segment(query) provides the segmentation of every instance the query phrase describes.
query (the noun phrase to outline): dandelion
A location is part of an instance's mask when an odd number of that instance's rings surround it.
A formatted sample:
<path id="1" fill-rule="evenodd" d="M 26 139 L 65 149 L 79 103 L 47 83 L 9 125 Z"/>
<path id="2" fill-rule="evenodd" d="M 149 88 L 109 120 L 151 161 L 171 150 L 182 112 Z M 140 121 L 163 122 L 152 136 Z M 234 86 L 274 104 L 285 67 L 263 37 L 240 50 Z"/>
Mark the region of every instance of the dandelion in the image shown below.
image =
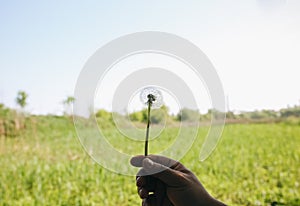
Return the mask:
<path id="1" fill-rule="evenodd" d="M 146 157 L 148 154 L 148 149 L 149 131 L 151 122 L 150 120 L 151 108 L 158 108 L 162 106 L 162 95 L 160 91 L 153 87 L 147 87 L 143 89 L 140 96 L 141 101 L 147 105 L 148 106 L 147 115 L 147 124 L 146 133 L 145 144 L 145 148 L 144 153 Z"/>

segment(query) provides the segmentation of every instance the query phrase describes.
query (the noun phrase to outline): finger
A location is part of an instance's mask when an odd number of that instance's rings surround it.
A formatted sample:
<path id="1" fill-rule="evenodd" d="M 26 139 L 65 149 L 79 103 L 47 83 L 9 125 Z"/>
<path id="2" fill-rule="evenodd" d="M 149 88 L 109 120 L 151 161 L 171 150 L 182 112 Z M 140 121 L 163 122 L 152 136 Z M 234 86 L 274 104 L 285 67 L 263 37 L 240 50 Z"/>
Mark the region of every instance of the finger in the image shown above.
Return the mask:
<path id="1" fill-rule="evenodd" d="M 149 192 L 153 192 L 155 190 L 157 181 L 159 180 L 151 176 L 140 176 L 142 177 L 137 177 L 136 184 L 137 187 L 141 187 L 146 188 Z"/>
<path id="2" fill-rule="evenodd" d="M 182 166 L 183 168 L 183 165 L 178 162 L 174 160 L 163 156 L 157 155 L 150 155 L 146 156 L 142 155 L 140 155 L 132 157 L 130 161 L 131 165 L 135 166 L 136 167 L 142 167 L 143 165 L 143 163 L 142 163 L 145 158 L 148 158 L 155 162 L 174 169 L 174 166 Z"/>
<path id="3" fill-rule="evenodd" d="M 178 165 L 182 166 L 181 165 L 179 162 L 169 158 L 163 156 L 157 155 L 149 155 L 146 157 L 157 163 L 173 169 L 175 169 L 173 168 Z"/>
<path id="4" fill-rule="evenodd" d="M 139 177 L 146 176 L 147 174 L 147 173 L 143 168 L 139 170 L 136 176 L 136 178 Z"/>
<path id="5" fill-rule="evenodd" d="M 146 198 L 142 200 L 142 206 L 146 206 Z"/>
<path id="6" fill-rule="evenodd" d="M 143 176 L 148 175 L 152 175 L 170 186 L 175 186 L 182 183 L 184 180 L 185 175 L 178 171 L 183 171 L 187 170 L 183 165 L 176 161 L 166 157 L 157 155 L 149 155 L 146 157 L 142 155 L 139 155 L 134 157 L 131 160 L 131 164 L 134 166 L 139 167 L 143 167 L 143 169 L 139 171 L 138 175 Z M 149 159 L 145 161 L 144 162 L 145 159 Z M 167 167 L 169 166 L 170 168 Z"/>
<path id="7" fill-rule="evenodd" d="M 155 162 L 148 158 L 145 158 L 142 163 L 144 171 L 150 175 L 151 175 L 157 178 L 163 182 L 164 183 L 170 186 L 176 186 L 181 184 L 184 178 L 184 174 L 183 174 L 180 172 L 172 169 L 161 164 Z"/>
<path id="8" fill-rule="evenodd" d="M 143 155 L 137 155 L 139 156 L 135 156 L 131 158 L 130 162 L 132 166 L 138 167 L 142 167 L 142 160 L 146 157 Z"/>
<path id="9" fill-rule="evenodd" d="M 147 183 L 147 178 L 144 176 L 138 176 L 136 179 L 136 186 L 141 187 L 145 186 Z"/>
<path id="10" fill-rule="evenodd" d="M 149 194 L 149 191 L 145 188 L 138 187 L 138 195 L 139 195 L 141 199 L 147 198 Z"/>

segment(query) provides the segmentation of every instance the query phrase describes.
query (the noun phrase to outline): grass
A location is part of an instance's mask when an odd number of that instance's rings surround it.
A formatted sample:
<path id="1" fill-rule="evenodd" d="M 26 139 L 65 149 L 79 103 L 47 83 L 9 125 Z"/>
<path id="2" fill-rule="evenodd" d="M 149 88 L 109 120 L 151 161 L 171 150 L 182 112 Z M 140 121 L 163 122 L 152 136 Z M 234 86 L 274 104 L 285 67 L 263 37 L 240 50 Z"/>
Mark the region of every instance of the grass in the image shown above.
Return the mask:
<path id="1" fill-rule="evenodd" d="M 1 138 L 0 153 L 0 205 L 117 205 L 123 206 L 140 205 L 140 200 L 136 193 L 135 178 L 131 176 L 125 176 L 112 173 L 104 169 L 89 158 L 82 148 L 76 136 L 74 128 L 70 119 L 59 117 L 39 117 L 35 128 L 29 128 L 21 136 L 14 138 Z M 226 126 L 221 139 L 217 148 L 211 156 L 203 162 L 198 161 L 202 141 L 208 128 L 200 128 L 199 137 L 181 161 L 197 175 L 203 184 L 211 194 L 229 205 L 269 205 L 273 202 L 279 202 L 285 205 L 300 205 L 300 129 L 299 125 L 279 124 L 237 124 Z M 128 147 L 129 140 L 121 136 L 111 127 L 104 133 L 109 136 L 112 144 L 120 149 L 133 154 L 143 153 L 143 142 L 137 142 Z M 163 147 L 167 146 L 177 133 L 177 128 L 171 128 L 161 134 L 159 138 L 150 143 L 150 153 L 157 152 Z"/>

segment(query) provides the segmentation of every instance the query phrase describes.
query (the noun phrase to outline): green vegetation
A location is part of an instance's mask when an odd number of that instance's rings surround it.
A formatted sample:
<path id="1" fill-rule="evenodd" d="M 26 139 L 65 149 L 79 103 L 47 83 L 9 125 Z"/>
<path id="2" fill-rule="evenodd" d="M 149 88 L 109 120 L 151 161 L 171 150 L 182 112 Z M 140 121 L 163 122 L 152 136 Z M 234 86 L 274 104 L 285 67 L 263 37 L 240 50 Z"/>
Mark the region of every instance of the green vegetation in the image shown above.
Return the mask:
<path id="1" fill-rule="evenodd" d="M 65 108 L 64 114 L 67 115 L 71 115 L 72 113 L 72 105 L 74 104 L 75 100 L 76 99 L 72 96 L 67 96 L 65 100 L 64 99 L 63 104 Z"/>
<path id="2" fill-rule="evenodd" d="M 18 136 L 21 132 L 21 131 L 25 129 L 26 125 L 25 117 L 24 117 L 23 113 L 18 113 L 17 111 L 7 108 L 2 104 L 0 104 L 0 136 L 10 137 L 14 137 Z M 28 120 L 30 121 L 30 117 Z"/>
<path id="3" fill-rule="evenodd" d="M 284 122 L 291 123 L 300 125 L 300 106 L 295 106 L 293 107 L 285 108 L 278 111 L 272 110 L 259 110 L 247 112 L 231 112 L 233 111 L 226 112 L 226 121 L 229 123 L 261 123 Z M 162 106 L 161 108 L 152 110 L 151 119 L 152 124 L 163 124 L 165 121 L 174 123 L 179 122 L 195 122 L 199 121 L 203 123 L 209 123 L 212 118 L 219 119 L 224 117 L 224 113 L 212 109 L 208 110 L 208 112 L 204 114 L 199 113 L 199 111 L 186 108 L 183 108 L 179 113 L 174 116 L 170 116 L 168 107 Z M 134 112 L 129 115 L 129 119 L 134 122 L 139 123 L 146 123 L 147 117 L 147 110 L 145 109 L 143 110 Z M 97 117 L 103 118 L 112 122 L 111 113 L 107 111 L 103 110 L 99 110 L 95 115 Z M 120 117 L 122 116 L 118 114 Z"/>
<path id="4" fill-rule="evenodd" d="M 10 205 L 14 206 L 23 205 L 118 205 L 123 206 L 140 205 L 140 200 L 136 192 L 134 177 L 120 175 L 109 172 L 91 160 L 83 150 L 76 136 L 72 120 L 68 117 L 50 116 L 31 116 L 26 119 L 26 128 L 12 138 L 2 135 L 0 147 L 0 163 L 1 167 L 0 180 L 0 205 Z M 194 171 L 204 185 L 214 196 L 231 205 L 269 205 L 273 202 L 279 202 L 285 205 L 300 205 L 300 183 L 299 179 L 300 173 L 300 126 L 286 122 L 282 123 L 242 124 L 232 124 L 226 126 L 221 140 L 216 151 L 205 162 L 199 162 L 198 157 L 202 142 L 208 129 L 207 127 L 200 128 L 199 137 L 191 149 L 181 161 L 189 168 Z M 117 147 L 133 154 L 143 154 L 143 144 L 139 141 L 132 147 L 128 147 L 128 139 L 122 137 L 114 127 L 110 126 L 104 132 Z M 150 152 L 156 152 L 169 145 L 178 132 L 177 128 L 169 128 L 157 139 L 152 142 Z M 109 120 L 111 116 L 100 112 L 97 116 L 105 115 Z M 13 112 L 6 109 L 7 113 Z"/>
<path id="5" fill-rule="evenodd" d="M 151 115 L 150 119 L 151 123 L 156 124 L 164 123 L 166 120 L 171 118 L 168 114 L 168 107 L 167 107 L 164 105 L 158 109 L 152 109 L 151 111 Z M 147 121 L 147 109 L 143 109 L 143 110 L 131 113 L 129 116 L 130 120 L 136 122 L 146 123 Z"/>
<path id="6" fill-rule="evenodd" d="M 23 110 L 24 108 L 27 104 L 27 102 L 28 94 L 24 91 L 19 91 L 16 98 L 16 102 Z"/>
<path id="7" fill-rule="evenodd" d="M 181 110 L 177 116 L 178 120 L 181 121 L 199 121 L 200 119 L 200 115 L 198 111 L 193 110 L 185 108 Z"/>

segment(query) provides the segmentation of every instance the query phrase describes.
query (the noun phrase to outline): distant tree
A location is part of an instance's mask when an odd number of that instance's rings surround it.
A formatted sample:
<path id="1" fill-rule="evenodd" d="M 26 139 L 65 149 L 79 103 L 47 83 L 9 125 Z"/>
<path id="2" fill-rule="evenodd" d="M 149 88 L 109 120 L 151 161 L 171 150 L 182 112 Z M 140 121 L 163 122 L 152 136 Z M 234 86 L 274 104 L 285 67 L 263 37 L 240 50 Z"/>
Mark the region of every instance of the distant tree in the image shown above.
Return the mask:
<path id="1" fill-rule="evenodd" d="M 69 96 L 65 99 L 67 100 L 64 100 L 64 104 L 70 105 L 74 103 L 75 102 L 75 98 L 73 96 Z"/>
<path id="2" fill-rule="evenodd" d="M 170 119 L 168 112 L 169 112 L 169 108 L 167 106 L 163 105 L 161 107 L 157 109 L 153 109 L 151 113 L 151 119 L 150 117 L 151 123 L 157 124 L 165 122 L 169 117 Z"/>
<path id="3" fill-rule="evenodd" d="M 18 90 L 17 96 L 15 100 L 18 105 L 19 105 L 21 109 L 21 113 L 17 113 L 13 118 L 12 125 L 11 123 L 9 131 L 14 135 L 16 135 L 18 131 L 25 128 L 25 114 L 26 116 L 24 109 L 25 108 L 27 104 L 28 94 L 24 91 L 20 90 L 19 92 Z"/>
<path id="4" fill-rule="evenodd" d="M 16 98 L 16 102 L 23 110 L 27 104 L 27 102 L 28 94 L 24 91 L 19 91 Z"/>
<path id="5" fill-rule="evenodd" d="M 140 111 L 134 112 L 129 114 L 129 117 L 131 121 L 144 122 L 145 122 L 147 117 L 146 114 L 147 116 L 147 111 L 145 110 Z"/>
<path id="6" fill-rule="evenodd" d="M 292 117 L 290 116 L 296 117 L 300 117 L 300 106 L 293 106 L 295 107 L 291 107 L 283 109 L 280 110 L 280 116 L 285 118 L 288 117 Z"/>
<path id="7" fill-rule="evenodd" d="M 226 118 L 229 119 L 236 119 L 236 118 L 235 114 L 231 111 L 227 111 L 229 112 L 226 112 Z"/>
<path id="8" fill-rule="evenodd" d="M 101 119 L 103 120 L 107 120 L 105 121 L 109 120 L 110 121 L 112 117 L 112 114 L 109 112 L 103 109 L 99 109 L 101 110 L 98 110 L 95 114 L 96 117 Z"/>
<path id="9" fill-rule="evenodd" d="M 158 124 L 163 122 L 168 118 L 170 118 L 168 114 L 169 109 L 167 106 L 163 105 L 161 107 L 156 109 L 152 109 L 151 112 L 150 117 L 151 115 L 151 123 Z M 142 109 L 144 110 L 134 112 L 129 114 L 129 117 L 131 121 L 142 122 L 146 123 L 147 121 L 147 109 Z"/>
<path id="10" fill-rule="evenodd" d="M 209 114 L 211 118 L 218 119 L 223 119 L 226 114 L 225 113 L 220 111 L 216 109 L 209 109 L 207 114 Z"/>
<path id="11" fill-rule="evenodd" d="M 68 96 L 63 102 L 63 103 L 65 106 L 65 114 L 71 114 L 71 108 L 73 104 L 75 101 L 75 97 L 71 96 Z"/>
<path id="12" fill-rule="evenodd" d="M 5 105 L 0 103 L 0 119 L 3 118 L 7 118 L 9 113 L 10 113 L 10 110 L 4 106 Z"/>
<path id="13" fill-rule="evenodd" d="M 191 121 L 189 122 L 195 121 L 199 121 L 200 119 L 200 115 L 199 111 L 185 108 L 183 108 L 179 113 L 177 116 L 177 119 L 180 121 Z"/>
<path id="14" fill-rule="evenodd" d="M 151 112 L 151 117 L 150 119 L 151 123 L 156 124 L 163 123 L 166 117 L 167 112 L 166 114 L 163 110 L 159 109 L 153 109 Z"/>
<path id="15" fill-rule="evenodd" d="M 162 105 L 160 108 L 161 110 L 168 114 L 169 113 L 169 109 L 166 105 Z"/>
<path id="16" fill-rule="evenodd" d="M 95 112 L 95 114 L 96 120 L 98 124 L 99 127 L 103 129 L 105 128 L 109 128 L 116 124 L 115 123 L 114 120 L 120 124 L 124 125 L 124 121 L 126 124 L 126 119 L 124 119 L 124 116 L 118 113 L 114 112 L 114 113 L 107 111 L 105 109 L 101 109 Z"/>

